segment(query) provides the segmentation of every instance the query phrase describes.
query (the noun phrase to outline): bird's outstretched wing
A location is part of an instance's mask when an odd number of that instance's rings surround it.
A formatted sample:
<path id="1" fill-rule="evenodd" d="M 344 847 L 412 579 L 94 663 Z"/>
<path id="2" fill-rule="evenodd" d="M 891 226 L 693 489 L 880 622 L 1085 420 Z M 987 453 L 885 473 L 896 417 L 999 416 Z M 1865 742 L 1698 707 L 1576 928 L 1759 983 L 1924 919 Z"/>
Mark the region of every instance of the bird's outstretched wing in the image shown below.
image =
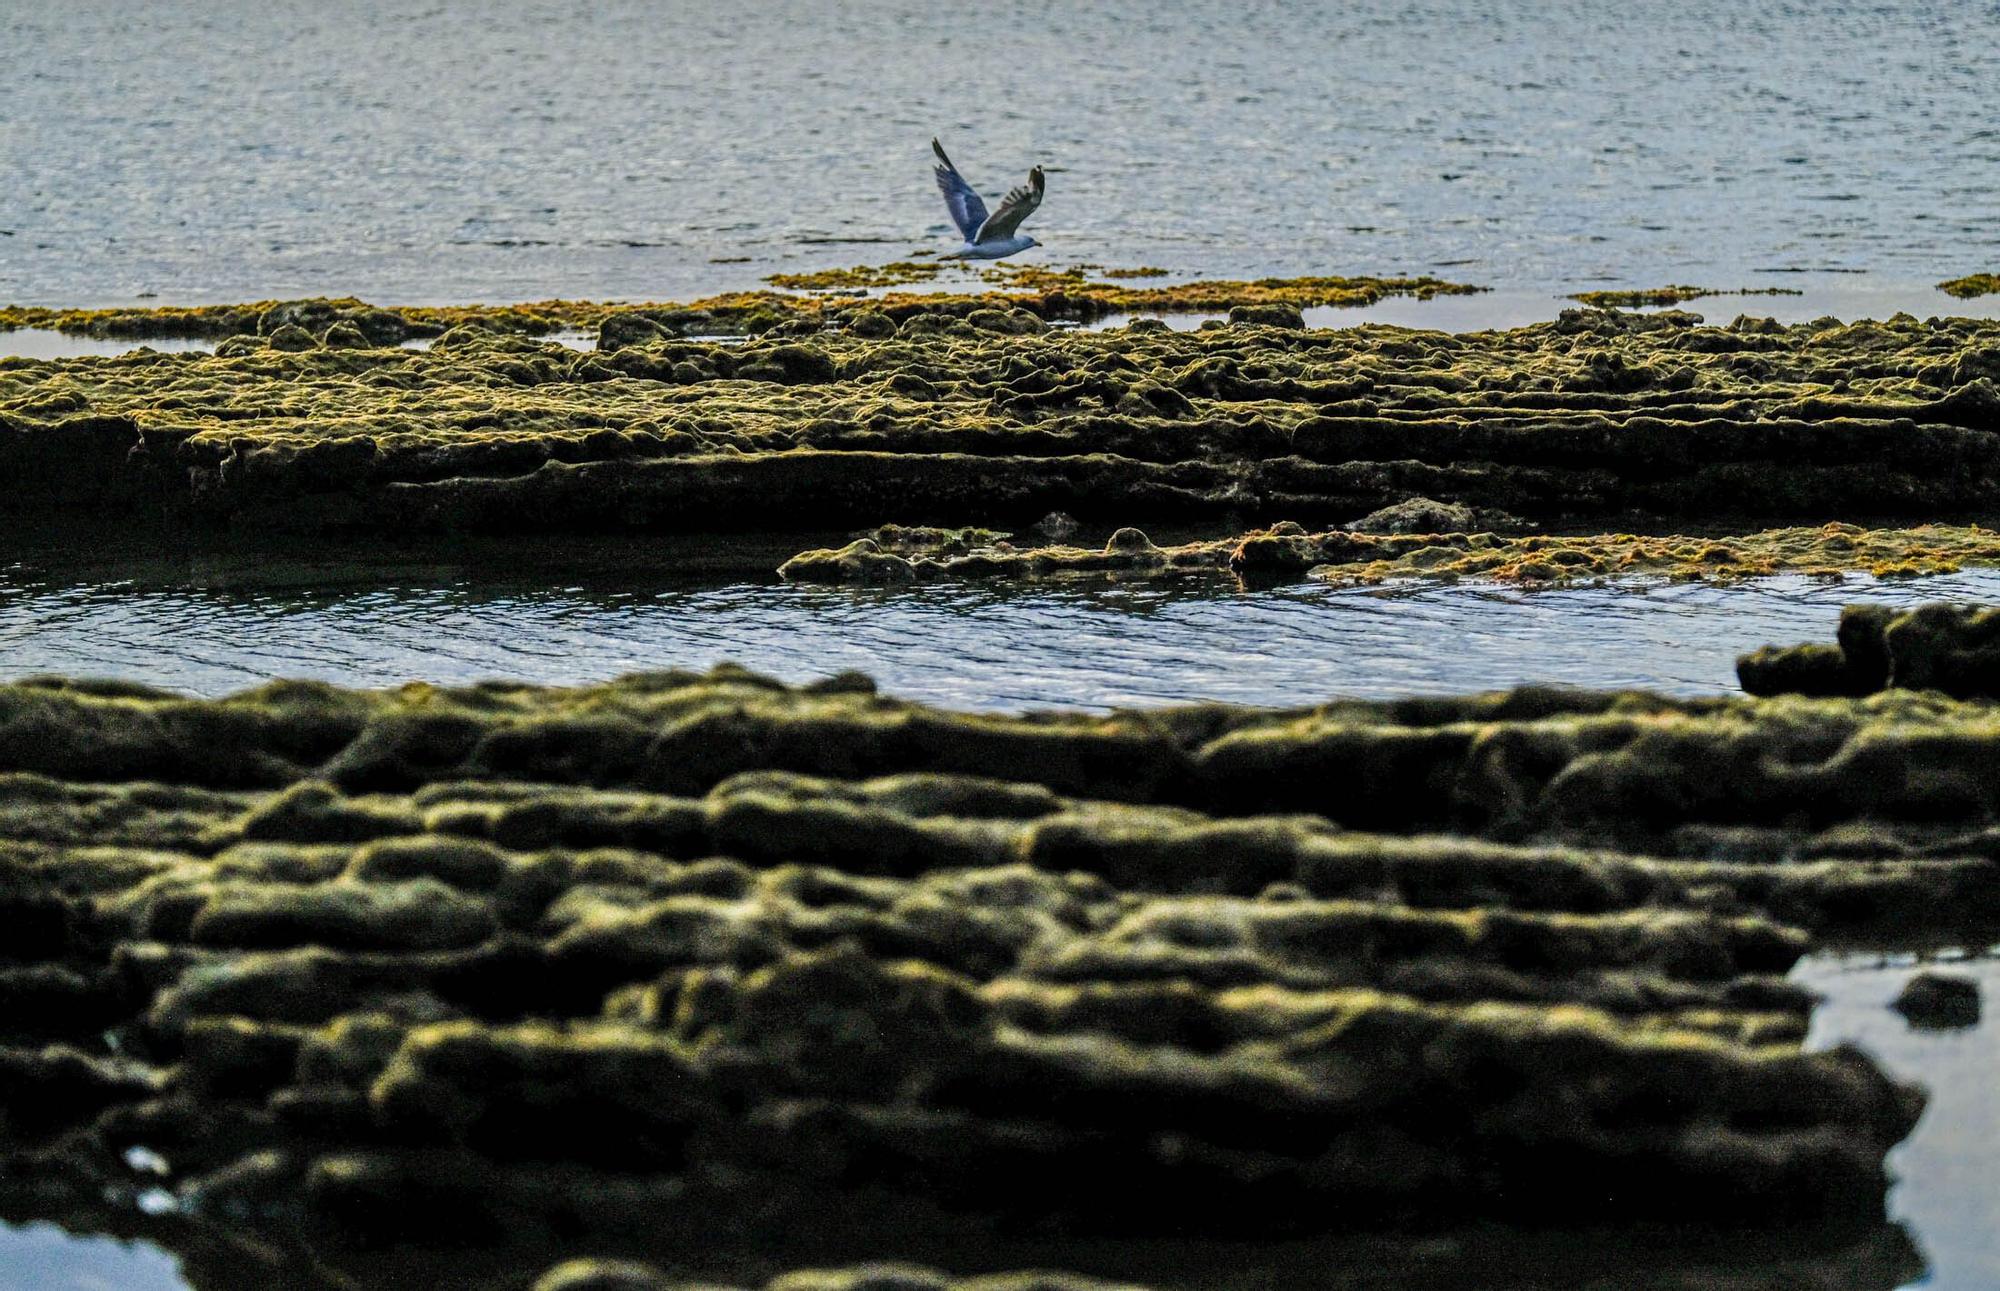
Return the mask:
<path id="1" fill-rule="evenodd" d="M 1018 227 L 1042 202 L 1045 189 L 1045 179 L 1042 169 L 1038 166 L 1031 170 L 1027 184 L 1015 187 L 1007 193 L 998 209 L 985 219 L 970 240 L 976 242 L 1004 239 L 1013 235 Z"/>
<path id="2" fill-rule="evenodd" d="M 935 177 L 953 221 L 967 242 L 974 241 L 976 232 L 989 220 L 986 206 L 981 198 L 959 174 L 935 137 L 932 147 L 940 163 L 935 168 Z"/>

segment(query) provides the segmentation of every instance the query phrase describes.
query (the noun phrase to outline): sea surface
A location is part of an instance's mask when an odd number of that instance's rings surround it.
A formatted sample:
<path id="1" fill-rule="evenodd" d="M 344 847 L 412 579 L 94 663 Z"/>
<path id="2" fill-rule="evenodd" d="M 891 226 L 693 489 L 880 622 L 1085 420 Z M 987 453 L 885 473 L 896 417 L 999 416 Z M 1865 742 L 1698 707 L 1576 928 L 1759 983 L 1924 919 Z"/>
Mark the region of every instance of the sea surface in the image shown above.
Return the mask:
<path id="1" fill-rule="evenodd" d="M 1108 708 L 1209 700 L 1285 707 L 1333 698 L 1459 693 L 1529 684 L 1649 688 L 1680 696 L 1735 692 L 1735 657 L 1763 645 L 1831 641 L 1844 603 L 2000 602 L 2000 568 L 1917 579 L 1774 577 L 1731 586 L 1645 581 L 1534 591 L 1467 583 L 1341 588 L 1306 583 L 1242 592 L 1226 579 L 1183 585 L 1100 581 L 1032 586 L 953 581 L 898 588 L 795 586 L 740 571 L 748 560 L 767 572 L 802 544 L 722 549 L 726 573 L 693 567 L 695 549 L 661 543 L 517 547 L 375 559 L 217 549 L 147 555 L 122 542 L 96 553 L 0 546 L 0 682 L 41 673 L 123 678 L 214 697 L 277 678 L 315 678 L 357 687 L 511 679 L 558 686 L 606 680 L 627 672 L 736 663 L 798 683 L 853 669 L 871 674 L 886 693 L 963 709 Z"/>
<path id="2" fill-rule="evenodd" d="M 1577 0 L 1340 0 L 1336 3 L 995 0 L 973 6 L 904 1 L 488 0 L 476 6 L 390 0 L 136 6 L 117 0 L 16 0 L 0 11 L 0 302 L 71 306 L 353 294 L 384 303 L 681 297 L 750 286 L 773 271 L 886 261 L 953 244 L 930 175 L 929 138 L 940 135 L 972 182 L 994 198 L 1039 162 L 1049 170 L 1049 198 L 1026 229 L 1046 243 L 1027 262 L 1157 266 L 1187 274 L 1425 273 L 1531 293 L 1671 283 L 1907 292 L 2000 264 L 2000 119 L 1992 108 L 2000 3 L 1722 0 L 1646 5 Z"/>

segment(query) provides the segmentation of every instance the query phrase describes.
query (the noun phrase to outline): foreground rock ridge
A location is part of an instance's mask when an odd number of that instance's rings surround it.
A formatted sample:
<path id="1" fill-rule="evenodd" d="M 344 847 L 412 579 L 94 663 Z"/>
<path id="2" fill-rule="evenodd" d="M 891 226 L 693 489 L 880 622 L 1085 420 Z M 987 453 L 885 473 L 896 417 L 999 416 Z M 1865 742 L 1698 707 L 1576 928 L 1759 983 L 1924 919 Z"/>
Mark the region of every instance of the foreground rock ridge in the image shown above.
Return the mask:
<path id="1" fill-rule="evenodd" d="M 1290 304 L 1240 306 L 1233 322 L 1178 333 L 1151 319 L 1101 332 L 1050 329 L 1075 300 L 1049 292 L 879 299 L 769 297 L 705 310 L 590 307 L 598 345 L 583 352 L 534 336 L 568 315 L 519 310 L 392 311 L 327 301 L 126 316 L 224 330 L 217 352 L 0 362 L 0 461 L 10 514 L 118 517 L 324 534 L 795 531 L 901 524 L 1017 527 L 1059 511 L 1094 527 L 1192 525 L 1217 538 L 1287 521 L 1320 533 L 1419 498 L 1473 528 L 1674 524 L 1744 517 L 1807 528 L 1841 520 L 1914 526 L 1983 510 L 2000 482 L 2000 323 L 1960 319 L 1702 325 L 1695 314 L 1571 310 L 1554 323 L 1464 336 L 1386 326 L 1307 330 Z M 429 350 L 396 348 L 415 329 L 431 337 Z"/>
<path id="2" fill-rule="evenodd" d="M 1867 604 L 1847 606 L 1840 619 L 1836 643 L 1763 648 L 1738 660 L 1738 675 L 1744 691 L 1754 694 L 1865 695 L 1892 688 L 1935 691 L 1960 698 L 2000 699 L 2000 611 L 1968 605 L 1934 603 L 1906 610 Z"/>
<path id="3" fill-rule="evenodd" d="M 1290 521 L 1239 536 L 1159 546 L 1139 528 L 1121 527 L 1099 549 L 970 527 L 882 526 L 839 547 L 800 551 L 777 568 L 781 578 L 798 583 L 898 584 L 938 580 L 1036 582 L 1106 578 L 1126 583 L 1228 580 L 1245 587 L 1309 580 L 1339 585 L 1472 580 L 1535 587 L 1645 578 L 1730 583 L 1787 572 L 1837 580 L 1856 570 L 1882 578 L 1913 578 L 2000 564 L 2000 533 L 1982 526 L 1923 525 L 1908 529 L 1870 529 L 1843 523 L 1726 534 L 1503 535 L 1475 527 L 1478 513 L 1413 498 L 1338 529 L 1315 534 Z M 1427 522 L 1406 528 L 1393 519 L 1401 515 Z M 1457 528 L 1428 522 L 1466 520 Z"/>
<path id="4" fill-rule="evenodd" d="M 799 689 L 730 668 L 558 690 L 505 684 L 363 692 L 289 681 L 217 701 L 57 678 L 0 687 L 1 1195 L 10 1214 L 90 1213 L 144 1197 L 192 1269 L 250 1233 L 267 1252 L 310 1241 L 317 1259 L 394 1247 L 515 1254 L 517 1284 L 579 1242 L 637 1250 L 689 1277 L 763 1286 L 745 1267 L 894 1258 L 1124 1274 L 1117 1242 L 1317 1238 L 1440 1224 L 1702 1226 L 1714 1231 L 1881 1233 L 1888 1150 L 1911 1131 L 1925 1100 L 1855 1049 L 1801 1050 L 1812 997 L 1783 976 L 1814 939 L 1961 934 L 1995 915 L 2000 782 L 1983 774 L 1992 710 L 1932 693 L 1726 701 L 1548 691 L 1271 711 L 1205 705 L 1110 715 L 967 716 L 882 697 L 853 674 Z M 1893 1260 L 1850 1285 L 1891 1286 L 1910 1273 Z M 1227 1285 L 1169 1268 L 1149 1284 Z"/>

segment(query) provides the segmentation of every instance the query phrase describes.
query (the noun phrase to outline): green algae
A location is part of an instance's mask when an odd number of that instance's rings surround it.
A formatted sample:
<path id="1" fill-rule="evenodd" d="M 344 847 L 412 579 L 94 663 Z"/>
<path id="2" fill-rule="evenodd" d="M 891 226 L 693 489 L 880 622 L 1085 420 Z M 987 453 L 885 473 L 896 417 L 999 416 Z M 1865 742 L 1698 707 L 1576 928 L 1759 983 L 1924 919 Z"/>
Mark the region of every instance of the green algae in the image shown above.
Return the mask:
<path id="1" fill-rule="evenodd" d="M 2000 274 L 1980 273 L 1944 281 L 1937 284 L 1938 289 L 1958 299 L 1967 299 L 2000 292 Z"/>
<path id="2" fill-rule="evenodd" d="M 1887 1290 L 1923 1267 L 1906 1245 L 1893 1239 L 1853 1245 L 1850 1249 L 1774 1259 L 1771 1252 L 1723 1245 L 1699 1252 L 1678 1251 L 1657 1240 L 1619 1243 L 1616 1257 L 1563 1256 L 1548 1245 L 1499 1241 L 1484 1234 L 1468 1243 L 1453 1239 L 1429 1243 L 1422 1256 L 1360 1241 L 1310 1252 L 1288 1251 L 1279 1280 L 1245 1281 L 1222 1258 L 1193 1269 L 1178 1263 L 1196 1254 L 1189 1244 L 1113 1257 L 1103 1277 L 1041 1269 L 957 1277 L 929 1266 L 900 1261 L 799 1269 L 770 1279 L 691 1280 L 642 1262 L 604 1259 L 570 1260 L 545 1272 L 532 1291 L 1142 1291 L 1166 1285 L 1221 1287 L 1326 1285 L 1324 1269 L 1338 1263 L 1338 1284 L 1352 1291 L 1377 1291 L 1411 1284 L 1416 1278 L 1447 1291 L 1524 1291 L 1574 1277 L 1590 1277 L 1590 1285 L 1615 1285 L 1635 1291 L 1664 1291 L 1696 1285 L 1820 1285 Z"/>
<path id="3" fill-rule="evenodd" d="M 1923 525 L 1912 529 L 1870 529 L 1848 524 L 1693 535 L 1501 535 L 1476 525 L 1520 520 L 1417 498 L 1354 521 L 1345 529 L 1314 534 L 1293 523 L 1243 535 L 1157 547 L 1134 528 L 1119 532 L 1137 536 L 1098 550 L 1059 545 L 1020 547 L 997 533 L 976 540 L 949 533 L 932 542 L 903 540 L 888 550 L 879 533 L 858 538 L 843 548 L 803 551 L 779 566 L 779 576 L 794 582 L 898 583 L 939 579 L 1038 581 L 1110 577 L 1121 581 L 1229 577 L 1256 587 L 1308 578 L 1347 586 L 1412 580 L 1488 582 L 1554 588 L 1621 577 L 1726 583 L 1789 572 L 1833 578 L 1854 570 L 1880 577 L 1920 577 L 1952 573 L 1968 567 L 2000 565 L 2000 534 L 1978 526 Z"/>
<path id="4" fill-rule="evenodd" d="M 2000 412 L 2000 325 L 1961 320 L 1701 327 L 1688 316 L 1572 311 L 1554 323 L 1469 338 L 1380 326 L 1326 331 L 1248 324 L 1201 331 L 1050 332 L 1032 295 L 871 298 L 832 330 L 780 321 L 744 344 L 687 339 L 719 318 L 628 308 L 596 315 L 603 349 L 583 354 L 523 334 L 557 316 L 532 306 L 509 323 L 458 321 L 426 352 L 325 343 L 301 320 L 226 342 L 220 354 L 0 362 L 0 455 L 17 509 L 72 517 L 93 512 L 308 532 L 852 529 L 886 523 L 1011 527 L 1057 510 L 1106 525 L 1223 520 L 1338 525 L 1415 498 L 1537 525 L 1754 515 L 1801 520 L 1863 514 L 1923 521 L 1984 506 L 2000 478 L 2000 454 L 1986 429 Z M 361 322 L 326 314 L 324 336 Z"/>
<path id="5" fill-rule="evenodd" d="M 1089 317 L 1120 312 L 1224 312 L 1234 308 L 1281 305 L 1295 307 L 1359 307 L 1373 304 L 1395 295 L 1427 300 L 1439 295 L 1476 294 L 1490 289 L 1427 277 L 1317 276 L 1247 280 L 1206 280 L 1153 288 L 1133 288 L 1089 281 L 1089 266 L 1056 269 L 1043 266 L 997 264 L 981 272 L 988 283 L 1038 294 L 1045 299 L 1059 293 L 1065 300 L 1089 302 Z M 1161 276 L 1152 272 L 1105 273 L 1115 280 Z"/>
<path id="6" fill-rule="evenodd" d="M 897 293 L 863 299 L 837 295 L 754 291 L 726 293 L 689 302 L 620 303 L 556 300 L 513 305 L 417 306 L 377 307 L 352 298 L 269 301 L 233 305 L 126 307 L 91 310 L 16 305 L 0 306 L 0 330 L 44 328 L 81 335 L 131 338 L 269 336 L 285 325 L 298 325 L 317 336 L 348 322 L 377 344 L 440 336 L 459 326 L 518 335 L 543 335 L 560 330 L 594 330 L 609 318 L 654 319 L 689 330 L 759 332 L 787 324 L 817 325 L 881 305 L 900 315 L 938 311 L 960 316 L 993 303 L 993 293 Z M 1089 267 L 994 266 L 981 272 L 985 281 L 1008 288 L 1002 300 L 1050 319 L 1088 320 L 1123 311 L 1224 311 L 1236 305 L 1357 306 L 1398 294 L 1421 298 L 1487 290 L 1427 277 L 1319 277 L 1197 282 L 1159 288 L 1126 288 L 1117 279 L 1157 276 L 1146 270 L 1106 273 L 1111 282 L 1090 282 Z M 944 266 L 899 260 L 893 264 L 775 275 L 770 283 L 811 293 L 914 285 L 935 280 Z"/>
<path id="7" fill-rule="evenodd" d="M 1639 536 L 1631 534 L 1499 537 L 1491 534 L 1433 534 L 1420 544 L 1406 540 L 1379 554 L 1355 550 L 1350 542 L 1337 542 L 1334 559 L 1309 571 L 1318 580 L 1346 584 L 1369 584 L 1403 579 L 1468 580 L 1555 586 L 1615 577 L 1650 577 L 1722 583 L 1789 572 L 1835 577 L 1852 570 L 1880 577 L 1918 577 L 1954 573 L 1965 567 L 2000 564 L 2000 535 L 1978 526 L 1926 525 L 1907 530 L 1871 529 L 1836 523 L 1814 528 L 1791 528 L 1728 534 Z M 1259 552 L 1255 562 L 1268 569 L 1273 555 Z M 1261 541 L 1253 535 L 1238 550 Z"/>
<path id="8" fill-rule="evenodd" d="M 816 291 L 846 289 L 872 289 L 908 285 L 935 280 L 946 266 L 936 262 L 899 261 L 883 265 L 776 274 L 766 277 L 765 282 L 782 289 Z"/>
<path id="9" fill-rule="evenodd" d="M 1671 285 L 1655 289 L 1616 289 L 1587 291 L 1573 294 L 1567 297 L 1595 308 L 1610 309 L 1627 309 L 1676 305 L 1693 299 L 1729 295 L 1803 295 L 1798 289 L 1777 287 L 1724 290 L 1686 285 Z"/>
<path id="10" fill-rule="evenodd" d="M 883 697 L 854 675 L 802 688 L 723 668 L 563 689 L 508 685 L 359 692 L 290 682 L 215 701 L 49 680 L 0 688 L 0 911 L 8 922 L 0 1182 L 73 1171 L 96 1196 L 120 1150 L 141 1143 L 171 1164 L 158 1180 L 195 1213 L 277 1246 L 309 1232 L 322 1253 L 411 1241 L 519 1254 L 599 1242 L 701 1254 L 712 1272 L 835 1214 L 852 1246 L 1019 1252 L 1022 1225 L 1111 1242 L 1312 1234 L 1467 1219 L 1533 1228 L 1557 1222 L 1878 1225 L 1888 1152 L 1923 1104 L 1856 1051 L 1802 1052 L 1812 996 L 1782 977 L 1814 938 L 1964 927 L 1996 910 L 1991 706 L 1930 693 L 1728 702 L 1548 691 L 1267 711 L 1209 705 L 1110 715 L 958 715 Z M 989 539 L 895 531 L 881 546 Z M 1142 555 L 1152 544 L 1123 532 L 1107 548 Z"/>

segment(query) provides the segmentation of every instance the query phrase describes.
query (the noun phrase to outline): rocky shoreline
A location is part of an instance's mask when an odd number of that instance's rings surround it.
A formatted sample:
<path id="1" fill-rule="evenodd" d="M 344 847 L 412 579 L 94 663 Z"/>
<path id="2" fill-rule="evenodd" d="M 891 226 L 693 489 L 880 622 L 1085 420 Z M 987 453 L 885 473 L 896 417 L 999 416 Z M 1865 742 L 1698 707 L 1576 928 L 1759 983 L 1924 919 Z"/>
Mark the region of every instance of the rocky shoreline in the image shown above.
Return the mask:
<path id="1" fill-rule="evenodd" d="M 1871 529 L 1843 524 L 1709 536 L 1700 534 L 1501 535 L 1468 527 L 1375 532 L 1353 526 L 1316 534 L 1288 522 L 1236 537 L 1159 546 L 1137 528 L 1120 528 L 1100 550 L 986 530 L 886 526 L 838 548 L 817 548 L 798 553 L 778 567 L 781 578 L 802 583 L 894 584 L 938 580 L 1042 582 L 1098 577 L 1130 582 L 1226 578 L 1250 588 L 1307 579 L 1339 585 L 1363 585 L 1405 580 L 1493 582 L 1527 586 L 1567 586 L 1631 577 L 1727 583 L 1788 572 L 1837 579 L 1854 570 L 1885 578 L 1911 578 L 2000 564 L 2000 533 L 1975 526 L 1924 525 L 1911 529 Z M 1416 498 L 1415 515 L 1432 517 L 1456 511 Z"/>
<path id="2" fill-rule="evenodd" d="M 1681 1225 L 1857 1235 L 1883 1224 L 1884 1155 L 1913 1126 L 1924 1099 L 1854 1050 L 1800 1051 L 1813 998 L 1782 975 L 1815 939 L 1971 936 L 1995 907 L 1992 783 L 1963 770 L 1985 745 L 1988 709 L 1931 694 L 1703 702 L 1549 691 L 1276 712 L 1204 706 L 1102 716 L 970 717 L 883 698 L 852 675 L 800 690 L 726 668 L 561 691 L 514 685 L 362 692 L 286 682 L 217 702 L 53 679 L 0 688 L 0 858 L 7 922 L 7 1130 L 0 1188 L 9 1203 L 162 1190 L 175 1222 L 354 1252 L 392 1245 L 546 1253 L 587 1241 L 682 1253 L 781 1250 L 800 1223 L 848 1234 L 848 1259 L 984 1248 L 1036 1265 L 1067 1242 L 1307 1237 L 1447 1223 Z"/>
<path id="3" fill-rule="evenodd" d="M 1279 1265 L 1507 1286 L 1438 1234 L 1590 1229 L 1765 1244 L 1760 1257 L 1668 1255 L 1621 1286 L 1691 1285 L 1749 1266 L 1887 1291 L 1923 1266 L 1885 1211 L 1888 1157 L 1926 1101 L 1856 1048 L 1805 1049 L 1814 996 L 1785 975 L 1816 946 L 1976 944 L 2000 926 L 1990 615 L 1851 610 L 1838 641 L 1747 656 L 1741 700 L 1531 689 L 1450 699 L 979 717 L 886 698 L 855 673 L 797 688 L 731 668 L 561 689 L 507 683 L 360 691 L 296 681 L 201 701 L 134 684 L 44 677 L 0 689 L 0 1212 L 160 1241 L 217 1291 L 244 1272 L 298 1286 L 521 1285 L 575 1253 L 644 1260 L 550 1270 L 544 1291 L 727 1284 L 807 1291 L 1314 1285 Z M 784 562 L 790 581 L 1475 578 L 1537 586 L 1627 576 L 1732 580 L 1781 572 L 1913 576 L 2000 561 L 1989 517 L 2000 480 L 2000 324 L 1948 319 L 1798 325 L 1587 309 L 1510 332 L 1303 328 L 1299 308 L 1351 293 L 1459 290 L 1427 279 L 1149 286 L 1022 275 L 1007 294 L 738 296 L 686 308 L 584 305 L 397 311 L 337 300 L 60 317 L 11 310 L 0 324 L 209 334 L 217 352 L 0 362 L 0 455 L 11 519 L 213 532 L 250 550 L 305 538 L 335 553 L 397 537 L 850 533 Z M 1203 329 L 1061 327 L 1147 305 L 1231 312 Z M 1202 1258 L 1131 1263 L 1197 1238 Z M 593 327 L 593 351 L 542 338 Z"/>
<path id="4" fill-rule="evenodd" d="M 1417 499 L 1478 519 L 1455 533 L 1604 532 L 1607 523 L 1645 534 L 1740 532 L 1841 521 L 1901 528 L 1986 514 L 2000 481 L 2000 323 L 1945 319 L 1784 326 L 1748 317 L 1718 328 L 1687 314 L 1579 310 L 1515 331 L 1455 335 L 1382 326 L 1304 331 L 1292 305 L 1239 305 L 1236 322 L 1176 333 L 1155 322 L 1097 332 L 1049 329 L 1071 297 L 1018 291 L 979 297 L 758 297 L 760 310 L 789 310 L 746 339 L 701 339 L 701 330 L 748 317 L 641 307 L 591 307 L 599 348 L 584 353 L 528 335 L 571 316 L 534 310 L 389 311 L 336 301 L 192 312 L 203 326 L 232 329 L 216 352 L 0 362 L 0 467 L 11 482 L 10 514 L 227 528 L 240 542 L 277 531 L 364 541 L 380 535 L 864 530 L 884 524 L 1018 528 L 1057 512 L 1094 527 L 1200 529 L 1213 541 L 1286 522 L 1317 533 Z M 417 327 L 433 337 L 427 351 L 396 346 Z M 185 311 L 162 311 L 154 323 L 192 326 Z"/>

